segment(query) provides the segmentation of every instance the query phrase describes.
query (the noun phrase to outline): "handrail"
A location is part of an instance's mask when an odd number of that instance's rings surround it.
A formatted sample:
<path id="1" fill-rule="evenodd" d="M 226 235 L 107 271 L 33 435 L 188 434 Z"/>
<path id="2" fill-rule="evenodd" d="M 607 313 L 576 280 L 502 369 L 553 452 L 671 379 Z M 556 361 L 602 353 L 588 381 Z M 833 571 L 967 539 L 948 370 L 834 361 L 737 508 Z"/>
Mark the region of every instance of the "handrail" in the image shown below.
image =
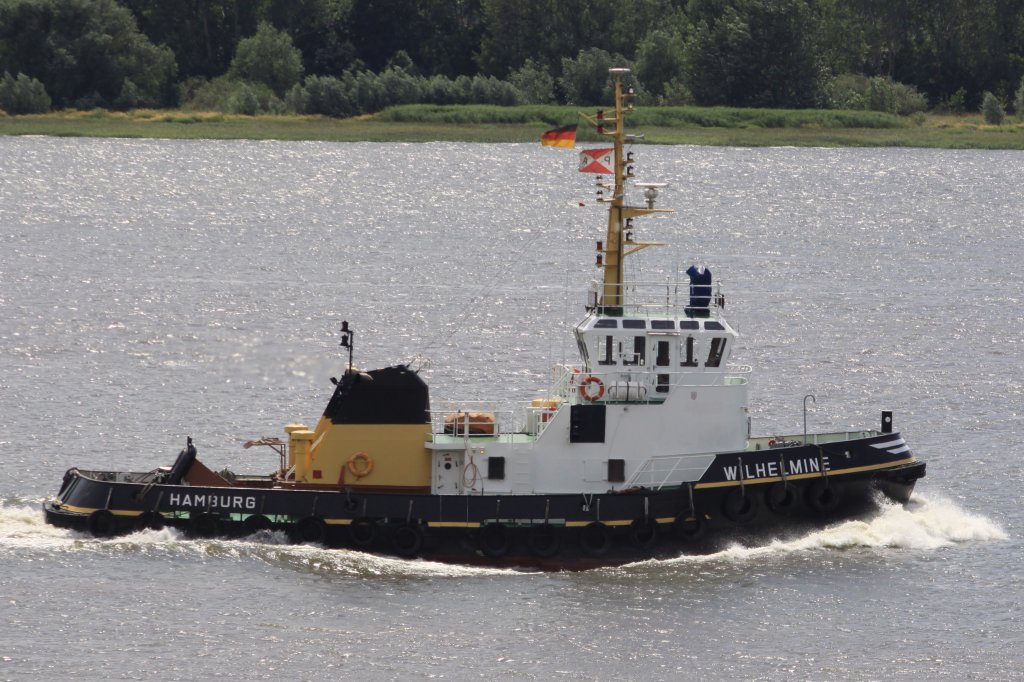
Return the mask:
<path id="1" fill-rule="evenodd" d="M 665 282 L 629 282 L 614 286 L 621 300 L 627 301 L 616 308 L 616 316 L 628 316 L 646 317 L 669 314 L 680 317 L 691 317 L 707 319 L 719 319 L 726 303 L 721 283 L 693 285 L 688 280 Z M 610 286 L 593 280 L 587 294 L 586 309 L 591 310 L 600 310 L 600 295 Z M 693 289 L 707 289 L 707 294 L 701 294 Z M 694 298 L 707 299 L 706 303 L 702 301 L 694 301 Z"/>
<path id="2" fill-rule="evenodd" d="M 600 380 L 605 393 L 600 398 L 601 402 L 660 403 L 667 399 L 669 393 L 656 391 L 659 386 L 668 387 L 669 391 L 695 387 L 722 388 L 747 384 L 745 375 L 752 371 L 750 366 L 730 364 L 723 368 L 683 368 L 639 365 L 632 368 L 617 367 L 613 369 L 585 372 L 581 364 L 555 364 L 553 370 L 550 392 L 544 403 L 518 402 L 512 410 L 506 407 L 500 409 L 494 401 L 471 400 L 463 401 L 447 401 L 442 407 L 429 410 L 432 436 L 457 436 L 463 438 L 495 438 L 501 441 L 509 440 L 516 436 L 538 437 L 564 405 L 591 404 L 598 401 L 585 399 L 579 391 L 584 378 L 595 377 Z M 446 429 L 446 418 L 459 413 L 486 413 L 493 416 L 493 434 L 472 433 L 465 421 L 461 427 Z M 669 376 L 667 383 L 658 383 L 658 376 Z M 642 396 L 639 388 L 645 389 Z"/>
<path id="3" fill-rule="evenodd" d="M 617 366 L 611 369 L 599 368 L 584 373 L 581 365 L 560 364 L 555 366 L 556 374 L 554 384 L 555 394 L 573 403 L 583 402 L 578 393 L 581 382 L 588 377 L 595 377 L 601 381 L 607 391 L 613 384 L 632 383 L 646 387 L 653 391 L 658 385 L 658 376 L 667 376 L 668 380 L 660 385 L 671 389 L 742 385 L 749 382 L 745 376 L 753 371 L 749 365 L 734 365 L 730 364 L 723 368 L 680 368 L 668 366 L 648 366 L 642 365 L 625 367 Z M 661 402 L 667 397 L 667 391 L 651 396 L 651 401 Z"/>
<path id="4" fill-rule="evenodd" d="M 700 454 L 686 454 L 682 455 L 661 455 L 649 457 L 637 469 L 624 485 L 624 489 L 639 486 L 644 486 L 657 491 L 667 485 L 680 485 L 690 479 L 681 476 L 674 478 L 672 477 L 688 461 L 697 460 L 703 466 L 699 466 L 702 472 L 705 467 L 709 457 L 714 455 Z M 656 467 L 656 464 L 670 464 L 666 468 Z"/>

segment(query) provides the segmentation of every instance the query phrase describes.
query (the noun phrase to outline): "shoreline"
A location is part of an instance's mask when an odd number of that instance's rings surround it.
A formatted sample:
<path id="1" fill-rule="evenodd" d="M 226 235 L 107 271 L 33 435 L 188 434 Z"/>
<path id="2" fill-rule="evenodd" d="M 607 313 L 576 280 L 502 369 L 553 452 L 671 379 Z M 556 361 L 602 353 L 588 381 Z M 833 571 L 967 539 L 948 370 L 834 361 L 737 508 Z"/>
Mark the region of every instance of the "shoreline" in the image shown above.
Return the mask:
<path id="1" fill-rule="evenodd" d="M 506 143 L 539 143 L 540 134 L 553 125 L 548 122 L 448 122 L 433 120 L 396 120 L 385 113 L 345 119 L 318 116 L 272 115 L 249 116 L 175 110 L 142 110 L 127 112 L 97 110 L 14 116 L 0 114 L 0 136 L 37 135 L 64 137 L 104 137 L 160 139 L 242 139 L 257 140 L 409 143 L 443 141 Z M 783 146 L 814 147 L 884 147 L 1024 150 L 1024 123 L 1013 119 L 1000 126 L 985 125 L 978 114 L 955 116 L 929 114 L 898 127 L 827 127 L 807 124 L 773 127 L 740 124 L 734 127 L 682 125 L 678 126 L 647 125 L 638 121 L 635 127 L 645 133 L 645 144 L 760 147 Z M 581 144 L 601 141 L 593 133 L 579 137 Z"/>

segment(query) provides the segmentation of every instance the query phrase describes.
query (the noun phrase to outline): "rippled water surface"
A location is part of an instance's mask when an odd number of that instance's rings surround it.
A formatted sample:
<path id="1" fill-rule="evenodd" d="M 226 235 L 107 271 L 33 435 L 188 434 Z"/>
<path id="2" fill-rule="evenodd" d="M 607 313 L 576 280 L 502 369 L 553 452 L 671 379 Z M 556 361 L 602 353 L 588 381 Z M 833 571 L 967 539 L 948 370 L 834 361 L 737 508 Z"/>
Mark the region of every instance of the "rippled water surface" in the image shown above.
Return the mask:
<path id="1" fill-rule="evenodd" d="M 723 548 L 719 553 L 574 574 L 533 574 L 401 561 L 293 544 L 274 533 L 238 541 L 196 541 L 162 530 L 102 541 L 43 525 L 39 504 L 70 466 L 146 470 L 171 461 L 189 434 L 212 467 L 264 472 L 276 463 L 239 445 L 255 435 L 279 435 L 288 421 L 315 422 L 343 365 L 336 331 L 344 318 L 356 329 L 356 364 L 367 367 L 414 359 L 426 364 L 433 399 L 526 400 L 545 393 L 551 364 L 574 357 L 569 327 L 579 319 L 604 218 L 571 153 L 521 145 L 130 141 L 0 137 L 0 673 L 0 679 L 559 679 L 1019 679 L 1024 661 L 1024 582 L 1021 535 L 1024 289 L 1019 152 L 640 147 L 638 176 L 671 183 L 663 198 L 677 213 L 638 222 L 637 238 L 670 243 L 634 257 L 632 277 L 660 281 L 702 261 L 725 283 L 730 321 L 744 334 L 736 359 L 753 366 L 752 411 L 755 433 L 800 432 L 804 395 L 817 398 L 808 418 L 811 430 L 875 427 L 882 409 L 894 409 L 898 427 L 930 468 L 911 503 L 799 537 Z"/>

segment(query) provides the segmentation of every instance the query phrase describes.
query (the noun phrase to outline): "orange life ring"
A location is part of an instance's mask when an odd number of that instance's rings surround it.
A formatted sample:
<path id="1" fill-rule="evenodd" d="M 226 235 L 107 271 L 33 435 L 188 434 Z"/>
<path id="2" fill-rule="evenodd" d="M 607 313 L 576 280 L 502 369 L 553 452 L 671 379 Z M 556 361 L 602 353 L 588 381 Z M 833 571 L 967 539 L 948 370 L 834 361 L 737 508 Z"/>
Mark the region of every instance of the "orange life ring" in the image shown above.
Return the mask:
<path id="1" fill-rule="evenodd" d="M 580 385 L 580 394 L 583 399 L 591 402 L 596 401 L 603 397 L 605 390 L 604 385 L 600 378 L 590 375 L 583 380 Z M 595 394 L 591 393 L 587 387 L 593 384 L 597 384 L 597 393 Z"/>
<path id="2" fill-rule="evenodd" d="M 357 452 L 351 456 L 347 462 L 348 471 L 357 478 L 362 478 L 368 475 L 373 471 L 374 463 L 372 459 L 364 452 Z"/>

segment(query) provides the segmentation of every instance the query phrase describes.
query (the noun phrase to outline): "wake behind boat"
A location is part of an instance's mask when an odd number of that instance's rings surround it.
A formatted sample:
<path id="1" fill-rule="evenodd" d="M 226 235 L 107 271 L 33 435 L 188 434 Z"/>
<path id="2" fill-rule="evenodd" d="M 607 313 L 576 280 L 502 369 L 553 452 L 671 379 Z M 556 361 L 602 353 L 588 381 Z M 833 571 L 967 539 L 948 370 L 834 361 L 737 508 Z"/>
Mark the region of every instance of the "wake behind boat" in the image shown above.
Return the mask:
<path id="1" fill-rule="evenodd" d="M 774 535 L 787 524 L 822 524 L 871 508 L 878 493 L 905 502 L 926 469 L 892 425 L 892 413 L 883 412 L 880 430 L 751 436 L 748 403 L 748 368 L 729 363 L 738 334 L 724 316 L 724 294 L 708 268 L 690 267 L 687 281 L 652 284 L 625 281 L 623 263 L 630 254 L 659 244 L 634 239 L 635 219 L 671 211 L 655 206 L 662 184 L 634 182 L 635 161 L 623 123 L 632 108 L 633 92 L 621 83 L 629 70 L 615 68 L 615 111 L 585 117 L 614 147 L 584 153 L 588 169 L 606 172 L 596 178 L 598 201 L 608 206 L 607 230 L 596 251 L 603 278 L 589 292 L 584 319 L 574 327 L 581 362 L 557 367 L 550 393 L 507 413 L 465 404 L 441 411 L 432 410 L 428 387 L 416 369 L 406 364 L 361 372 L 353 367 L 355 329 L 343 322 L 341 344 L 349 350 L 348 364 L 315 428 L 297 422 L 285 426 L 286 437 L 247 442 L 277 451 L 277 468 L 269 474 L 247 475 L 212 471 L 199 460 L 191 438 L 172 465 L 138 473 L 70 469 L 56 498 L 43 503 L 47 522 L 102 536 L 170 525 L 201 537 L 248 534 L 267 529 L 287 530 L 296 540 L 395 555 L 468 563 L 576 569 L 704 550 L 731 533 Z M 641 192 L 644 201 L 630 204 L 630 190 Z"/>

